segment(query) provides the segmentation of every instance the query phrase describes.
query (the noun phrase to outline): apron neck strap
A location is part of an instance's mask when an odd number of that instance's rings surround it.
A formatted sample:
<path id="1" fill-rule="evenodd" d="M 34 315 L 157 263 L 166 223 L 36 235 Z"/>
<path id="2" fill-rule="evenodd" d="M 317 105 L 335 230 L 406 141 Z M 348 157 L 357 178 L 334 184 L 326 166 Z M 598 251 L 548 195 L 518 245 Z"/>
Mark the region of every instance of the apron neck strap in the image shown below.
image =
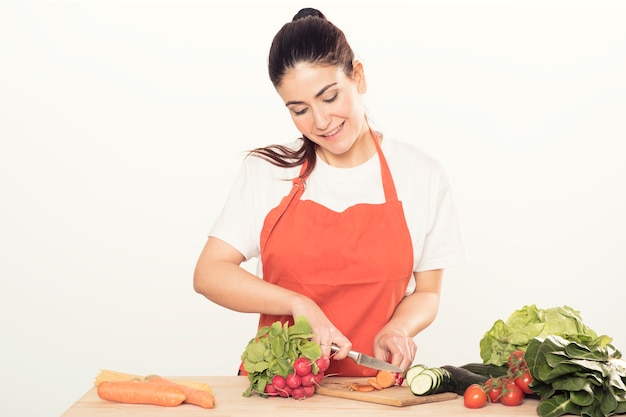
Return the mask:
<path id="1" fill-rule="evenodd" d="M 376 148 L 377 153 L 379 157 L 383 186 L 386 202 L 393 202 L 398 201 L 395 185 L 388 165 L 380 146 L 377 133 L 370 126 L 369 129 Z M 306 170 L 309 162 L 305 160 L 297 177 L 293 179 L 293 184 L 304 187 L 307 178 L 301 176 Z"/>

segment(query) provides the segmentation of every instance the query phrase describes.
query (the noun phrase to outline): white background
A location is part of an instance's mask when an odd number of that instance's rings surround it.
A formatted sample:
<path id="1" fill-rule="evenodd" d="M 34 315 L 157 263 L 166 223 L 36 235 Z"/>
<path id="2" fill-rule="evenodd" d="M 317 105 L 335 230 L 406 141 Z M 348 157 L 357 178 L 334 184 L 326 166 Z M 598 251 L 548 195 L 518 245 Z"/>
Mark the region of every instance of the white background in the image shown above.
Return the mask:
<path id="1" fill-rule="evenodd" d="M 266 55 L 273 35 L 302 6 L 316 5 L 345 32 L 366 69 L 369 86 L 365 104 L 376 126 L 388 135 L 414 144 L 442 161 L 452 179 L 470 258 L 467 264 L 447 270 L 439 318 L 418 339 L 418 361 L 432 366 L 480 361 L 478 342 L 495 321 L 530 303 L 545 308 L 567 304 L 582 312 L 587 324 L 599 333 L 611 335 L 617 348 L 626 349 L 623 280 L 626 276 L 626 222 L 624 144 L 626 134 L 626 11 L 622 2 L 590 1 L 474 1 L 354 2 L 268 2 L 264 5 L 181 1 L 71 2 L 4 2 L 0 4 L 0 346 L 0 416 L 59 416 L 89 389 L 97 372 L 104 368 L 139 374 L 186 375 L 235 375 L 242 349 L 255 332 L 256 316 L 230 312 L 204 299 L 192 290 L 192 272 L 201 247 L 235 177 L 245 149 L 294 139 L 297 134 L 266 73 Z"/>

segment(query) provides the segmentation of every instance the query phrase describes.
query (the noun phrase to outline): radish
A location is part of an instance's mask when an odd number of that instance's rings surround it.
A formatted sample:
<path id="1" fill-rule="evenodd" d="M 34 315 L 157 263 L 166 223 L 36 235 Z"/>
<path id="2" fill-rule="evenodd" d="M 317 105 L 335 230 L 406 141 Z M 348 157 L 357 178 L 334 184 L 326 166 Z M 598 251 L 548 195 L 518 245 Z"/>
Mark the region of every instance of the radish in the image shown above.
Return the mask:
<path id="1" fill-rule="evenodd" d="M 296 359 L 293 366 L 294 370 L 294 371 L 297 375 L 302 376 L 309 374 L 311 371 L 312 366 L 310 361 L 307 359 L 302 357 L 297 359 Z"/>
<path id="2" fill-rule="evenodd" d="M 329 368 L 330 364 L 330 359 L 327 357 L 321 357 L 315 361 L 320 371 L 324 372 L 325 371 Z"/>
<path id="3" fill-rule="evenodd" d="M 272 385 L 278 390 L 284 389 L 286 384 L 285 378 L 281 375 L 274 375 L 271 381 L 271 385 Z"/>
<path id="4" fill-rule="evenodd" d="M 271 384 L 267 384 L 265 387 L 264 392 L 269 396 L 275 396 L 279 395 L 277 391 L 276 387 Z"/>
<path id="5" fill-rule="evenodd" d="M 286 379 L 285 377 L 286 386 L 292 389 L 295 389 L 301 386 L 301 376 L 293 373 L 291 374 L 287 375 Z"/>
<path id="6" fill-rule="evenodd" d="M 322 381 L 324 377 L 324 373 L 325 372 L 321 371 L 314 375 L 314 381 L 316 385 L 319 385 Z"/>
<path id="7" fill-rule="evenodd" d="M 306 387 L 307 386 L 313 386 L 315 383 L 315 376 L 313 373 L 309 373 L 301 377 L 301 385 Z"/>
<path id="8" fill-rule="evenodd" d="M 303 386 L 302 388 L 304 392 L 306 397 L 310 397 L 314 395 L 315 391 L 315 386 Z"/>
<path id="9" fill-rule="evenodd" d="M 286 386 L 281 390 L 277 390 L 280 397 L 286 398 L 290 396 L 292 391 L 292 390 L 290 387 Z"/>
<path id="10" fill-rule="evenodd" d="M 306 395 L 303 387 L 300 387 L 293 389 L 291 395 L 294 399 L 302 399 L 306 398 Z"/>

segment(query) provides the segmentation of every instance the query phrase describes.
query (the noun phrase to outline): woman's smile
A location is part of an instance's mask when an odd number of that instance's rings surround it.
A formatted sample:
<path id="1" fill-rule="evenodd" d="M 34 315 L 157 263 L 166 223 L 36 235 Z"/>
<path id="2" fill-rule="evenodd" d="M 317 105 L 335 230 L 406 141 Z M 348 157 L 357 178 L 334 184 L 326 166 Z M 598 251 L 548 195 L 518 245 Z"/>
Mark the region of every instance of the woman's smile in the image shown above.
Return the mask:
<path id="1" fill-rule="evenodd" d="M 338 127 L 337 127 L 331 131 L 325 134 L 321 134 L 320 136 L 324 138 L 326 140 L 337 140 L 343 129 L 345 122 L 344 120 Z"/>

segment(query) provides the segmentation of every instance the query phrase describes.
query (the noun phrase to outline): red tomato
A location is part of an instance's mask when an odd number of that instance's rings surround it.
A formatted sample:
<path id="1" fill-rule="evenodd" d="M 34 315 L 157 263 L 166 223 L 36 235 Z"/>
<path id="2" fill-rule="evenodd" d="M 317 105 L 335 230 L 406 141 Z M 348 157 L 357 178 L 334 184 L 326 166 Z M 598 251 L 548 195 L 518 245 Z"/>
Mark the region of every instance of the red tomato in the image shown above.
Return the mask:
<path id="1" fill-rule="evenodd" d="M 533 389 L 529 387 L 529 385 L 533 380 L 528 370 L 524 370 L 514 381 L 517 386 L 526 394 L 530 394 L 534 393 Z"/>
<path id="2" fill-rule="evenodd" d="M 486 405 L 487 401 L 487 395 L 480 384 L 472 384 L 465 390 L 464 395 L 464 404 L 467 408 L 471 408 L 475 409 L 480 408 Z"/>
<path id="3" fill-rule="evenodd" d="M 502 394 L 503 382 L 497 378 L 491 378 L 484 384 L 484 388 L 489 399 L 490 403 L 495 403 L 500 402 L 500 398 Z"/>
<path id="4" fill-rule="evenodd" d="M 524 359 L 524 351 L 520 350 L 516 350 L 510 354 L 507 361 L 508 369 L 514 372 L 521 368 L 526 368 L 526 363 Z"/>
<path id="5" fill-rule="evenodd" d="M 522 402 L 524 398 L 525 394 L 517 385 L 514 381 L 511 381 L 506 384 L 505 388 L 504 393 L 501 398 L 501 403 L 507 406 L 519 406 Z"/>

